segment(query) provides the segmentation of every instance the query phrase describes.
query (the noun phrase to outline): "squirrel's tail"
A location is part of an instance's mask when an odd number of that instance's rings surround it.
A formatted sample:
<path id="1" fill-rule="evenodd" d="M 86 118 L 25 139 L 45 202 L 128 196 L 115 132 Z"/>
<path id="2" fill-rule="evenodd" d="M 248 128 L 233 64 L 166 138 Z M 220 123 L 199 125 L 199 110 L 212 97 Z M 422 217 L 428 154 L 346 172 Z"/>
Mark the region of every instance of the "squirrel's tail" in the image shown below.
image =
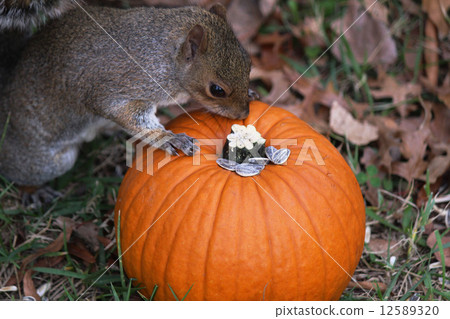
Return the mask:
<path id="1" fill-rule="evenodd" d="M 71 0 L 0 0 L 0 30 L 28 30 L 32 27 L 36 27 L 43 23 L 46 19 L 50 19 L 58 17 L 77 4 Z"/>

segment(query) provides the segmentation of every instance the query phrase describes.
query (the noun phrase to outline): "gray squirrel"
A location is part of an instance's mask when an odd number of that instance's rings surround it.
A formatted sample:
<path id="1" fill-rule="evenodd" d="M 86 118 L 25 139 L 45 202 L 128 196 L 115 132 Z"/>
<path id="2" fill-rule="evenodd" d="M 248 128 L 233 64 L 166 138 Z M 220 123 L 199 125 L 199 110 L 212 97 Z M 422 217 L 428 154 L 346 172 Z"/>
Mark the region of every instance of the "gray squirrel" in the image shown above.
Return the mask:
<path id="1" fill-rule="evenodd" d="M 114 123 L 133 135 L 142 132 L 170 140 L 159 147 L 173 154 L 179 149 L 189 156 L 194 152 L 193 139 L 185 134 L 175 134 L 163 128 L 155 114 L 158 107 L 187 102 L 191 98 L 199 102 L 212 112 L 234 119 L 247 118 L 249 110 L 249 102 L 255 95 L 249 88 L 250 58 L 236 38 L 226 20 L 226 8 L 215 4 L 209 11 L 196 7 L 161 9 L 146 7 L 125 10 L 101 7 L 76 7 L 61 17 L 50 21 L 27 42 L 13 68 L 8 69 L 7 79 L 0 88 L 0 133 L 6 131 L 0 147 L 0 174 L 19 185 L 40 186 L 66 172 L 74 165 L 80 145 Z M 39 24 L 40 20 L 32 15 L 40 10 L 34 8 L 29 17 L 16 21 L 4 11 L 6 4 L 0 4 L 0 28 L 21 28 L 28 24 Z M 42 4 L 42 12 L 57 17 L 63 9 L 70 7 L 69 0 L 22 0 L 23 3 Z M 50 4 L 58 6 L 52 10 Z"/>

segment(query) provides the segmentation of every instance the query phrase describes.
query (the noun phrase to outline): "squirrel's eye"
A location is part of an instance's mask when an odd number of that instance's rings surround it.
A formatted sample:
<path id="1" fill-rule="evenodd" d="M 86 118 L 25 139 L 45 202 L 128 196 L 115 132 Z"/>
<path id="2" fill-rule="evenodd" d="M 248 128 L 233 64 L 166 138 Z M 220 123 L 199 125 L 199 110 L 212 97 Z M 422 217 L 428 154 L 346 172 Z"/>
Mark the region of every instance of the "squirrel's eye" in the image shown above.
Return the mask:
<path id="1" fill-rule="evenodd" d="M 222 98 L 226 97 L 226 93 L 224 89 L 221 87 L 215 84 L 211 84 L 210 87 L 210 91 L 211 95 L 218 98 Z"/>

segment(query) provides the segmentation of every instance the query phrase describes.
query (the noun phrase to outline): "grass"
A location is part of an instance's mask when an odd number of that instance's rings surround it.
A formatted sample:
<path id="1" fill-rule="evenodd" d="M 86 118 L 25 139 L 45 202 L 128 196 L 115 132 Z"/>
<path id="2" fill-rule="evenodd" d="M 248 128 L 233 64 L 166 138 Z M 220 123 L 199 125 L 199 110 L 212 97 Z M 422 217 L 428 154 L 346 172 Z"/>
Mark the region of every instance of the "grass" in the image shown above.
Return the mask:
<path id="1" fill-rule="evenodd" d="M 44 255 L 48 260 L 61 259 L 57 268 L 49 266 L 34 266 L 33 282 L 37 287 L 50 282 L 52 286 L 45 297 L 51 300 L 99 300 L 146 300 L 125 274 L 121 260 L 115 263 L 121 254 L 121 246 L 116 246 L 113 215 L 114 203 L 121 180 L 126 170 L 125 159 L 125 134 L 111 137 L 101 137 L 83 146 L 80 156 L 74 168 L 51 183 L 53 188 L 64 193 L 63 197 L 40 209 L 28 209 L 21 205 L 19 192 L 15 186 L 4 179 L 0 179 L 0 287 L 20 273 L 20 266 L 25 257 L 48 245 L 62 230 L 53 222 L 61 217 L 69 217 L 78 223 L 92 223 L 97 226 L 99 236 L 107 239 L 110 244 L 100 242 L 98 250 L 94 253 L 95 263 L 88 263 L 69 253 L 68 243 L 58 252 Z M 437 245 L 431 250 L 426 243 L 425 226 L 432 220 L 442 223 L 444 217 L 440 213 L 429 183 L 408 184 L 405 180 L 388 174 L 382 175 L 374 164 L 366 166 L 360 163 L 364 148 L 353 145 L 341 136 L 330 135 L 330 140 L 339 148 L 353 170 L 364 193 L 373 188 L 377 189 L 378 204 L 366 208 L 367 224 L 373 238 L 398 241 L 403 248 L 403 252 L 394 259 L 390 250 L 385 257 L 374 254 L 367 245 L 354 276 L 359 282 L 368 281 L 376 282 L 375 287 L 369 292 L 354 288 L 347 288 L 340 300 L 406 300 L 419 298 L 423 300 L 450 300 L 448 267 L 434 258 L 434 252 L 439 252 L 443 257 L 443 251 L 449 244 L 443 245 L 441 238 L 449 232 L 436 233 Z M 324 57 L 326 64 L 312 66 L 305 76 L 320 76 L 322 85 L 331 82 L 335 88 L 358 102 L 368 103 L 372 114 L 387 115 L 396 107 L 389 102 L 373 100 L 367 81 L 376 71 L 368 65 L 357 62 L 346 40 L 338 43 L 343 59 L 338 62 L 329 51 Z M 330 21 L 343 15 L 346 9 L 346 1 L 329 0 L 304 2 L 284 0 L 278 3 L 281 13 L 281 22 L 269 20 L 261 29 L 260 33 L 283 32 L 292 32 L 291 26 L 308 17 L 322 18 L 321 30 L 328 45 L 337 37 L 332 33 Z M 395 76 L 405 74 L 416 83 L 422 71 L 421 61 L 423 49 L 420 45 L 414 69 L 407 71 L 405 54 L 408 50 L 407 43 L 413 38 L 412 29 L 416 24 L 420 25 L 419 41 L 423 42 L 423 22 L 419 16 L 418 21 L 404 21 L 398 24 L 396 41 L 399 52 L 399 60 L 395 68 L 389 71 Z M 282 57 L 286 64 L 301 74 L 323 52 L 318 46 L 300 50 L 304 53 L 304 59 L 296 60 L 286 56 Z M 19 300 L 23 298 L 23 291 L 10 292 L 0 292 L 0 300 Z M 414 202 L 422 188 L 426 195 L 426 202 L 419 208 Z M 175 300 L 184 300 L 189 292 L 178 292 L 179 296 L 170 287 Z M 404 12 L 399 0 L 390 1 L 391 8 Z M 156 285 L 149 300 L 153 300 L 158 291 Z M 261 94 L 268 88 L 260 86 Z M 109 270 L 96 282 L 110 265 Z M 406 103 L 419 103 L 416 99 Z M 425 95 L 421 98 L 436 98 Z"/>

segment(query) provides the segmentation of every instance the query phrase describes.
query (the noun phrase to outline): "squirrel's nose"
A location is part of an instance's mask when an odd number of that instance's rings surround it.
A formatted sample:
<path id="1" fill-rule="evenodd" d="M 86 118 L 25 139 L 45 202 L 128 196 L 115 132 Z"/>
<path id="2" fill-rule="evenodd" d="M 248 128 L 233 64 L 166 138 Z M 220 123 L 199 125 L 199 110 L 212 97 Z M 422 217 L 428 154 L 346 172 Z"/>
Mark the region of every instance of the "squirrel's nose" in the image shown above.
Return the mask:
<path id="1" fill-rule="evenodd" d="M 247 105 L 247 108 L 242 112 L 241 113 L 241 114 L 238 119 L 242 119 L 242 120 L 247 118 L 249 114 L 249 108 Z"/>

